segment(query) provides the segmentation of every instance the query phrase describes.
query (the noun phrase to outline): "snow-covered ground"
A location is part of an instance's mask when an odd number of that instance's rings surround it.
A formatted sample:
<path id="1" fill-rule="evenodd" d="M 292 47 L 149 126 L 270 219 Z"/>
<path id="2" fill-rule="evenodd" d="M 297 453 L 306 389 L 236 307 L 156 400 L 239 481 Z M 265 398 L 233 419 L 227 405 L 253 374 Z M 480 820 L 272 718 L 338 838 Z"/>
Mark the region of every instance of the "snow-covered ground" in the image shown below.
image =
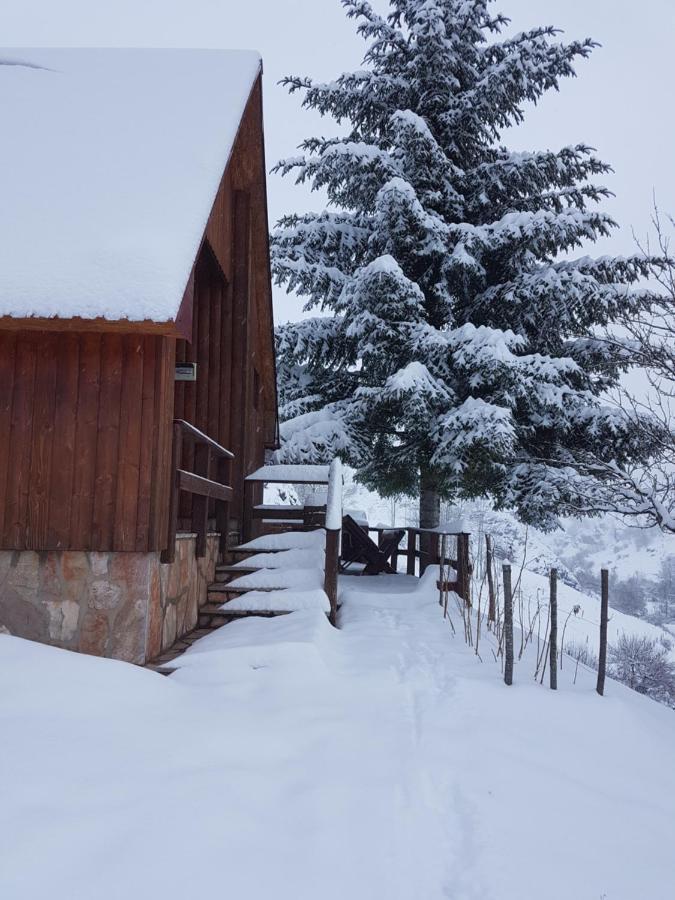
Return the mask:
<path id="1" fill-rule="evenodd" d="M 442 900 L 670 900 L 675 894 L 675 768 L 675 718 L 673 712 L 610 681 L 605 698 L 595 695 L 592 674 L 565 666 L 557 694 L 533 682 L 531 650 L 516 667 L 514 687 L 504 687 L 485 634 L 481 637 L 480 660 L 440 615 L 432 573 L 422 582 L 405 577 L 343 578 L 342 630 L 331 630 L 324 615 L 312 609 L 272 620 L 252 619 L 231 624 L 194 645 L 170 679 L 120 662 L 85 657 L 0 635 L 0 896 L 12 900 L 111 900 L 152 895 L 163 900 L 222 897 L 244 900 Z"/>

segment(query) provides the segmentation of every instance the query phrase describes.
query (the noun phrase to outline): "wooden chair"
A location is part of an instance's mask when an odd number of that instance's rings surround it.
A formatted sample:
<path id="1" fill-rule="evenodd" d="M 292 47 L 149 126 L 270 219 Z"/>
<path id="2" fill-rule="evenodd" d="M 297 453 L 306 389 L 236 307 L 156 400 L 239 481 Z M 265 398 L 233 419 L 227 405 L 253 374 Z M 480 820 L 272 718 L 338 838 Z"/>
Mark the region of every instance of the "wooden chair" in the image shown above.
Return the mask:
<path id="1" fill-rule="evenodd" d="M 400 529 L 385 533 L 379 547 L 349 514 L 343 517 L 342 529 L 342 546 L 341 567 L 343 571 L 350 565 L 354 563 L 364 563 L 365 567 L 361 574 L 366 575 L 374 575 L 382 573 L 396 574 L 389 560 L 396 551 L 404 535 L 404 530 Z"/>

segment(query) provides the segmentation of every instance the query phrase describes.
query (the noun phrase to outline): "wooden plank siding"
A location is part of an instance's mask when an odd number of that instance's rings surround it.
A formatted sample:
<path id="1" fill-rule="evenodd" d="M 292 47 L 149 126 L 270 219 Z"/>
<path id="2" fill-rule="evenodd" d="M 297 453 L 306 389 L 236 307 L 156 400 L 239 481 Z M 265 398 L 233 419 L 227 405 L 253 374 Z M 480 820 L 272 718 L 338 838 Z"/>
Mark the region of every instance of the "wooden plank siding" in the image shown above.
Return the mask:
<path id="1" fill-rule="evenodd" d="M 22 550 L 160 550 L 165 539 L 168 486 L 164 477 L 152 469 L 157 463 L 166 467 L 173 398 L 173 339 L 132 334 L 54 334 L 29 331 L 0 334 L 2 377 L 0 381 L 0 426 L 4 426 L 0 463 L 0 490 L 5 501 L 0 504 L 0 548 Z M 155 396 L 158 385 L 163 394 L 158 405 Z"/>

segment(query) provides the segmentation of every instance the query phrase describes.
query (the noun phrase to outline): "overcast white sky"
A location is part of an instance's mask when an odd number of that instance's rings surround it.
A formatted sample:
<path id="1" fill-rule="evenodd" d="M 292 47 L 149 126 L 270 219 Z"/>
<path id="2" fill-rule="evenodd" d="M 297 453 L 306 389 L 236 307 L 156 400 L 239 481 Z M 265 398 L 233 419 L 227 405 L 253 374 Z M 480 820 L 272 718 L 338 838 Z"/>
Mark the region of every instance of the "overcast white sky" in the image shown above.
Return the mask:
<path id="1" fill-rule="evenodd" d="M 675 118 L 673 114 L 673 59 L 675 48 L 675 0 L 497 0 L 495 7 L 510 16 L 517 31 L 541 24 L 554 24 L 564 29 L 568 38 L 592 37 L 604 45 L 588 61 L 578 65 L 578 78 L 565 83 L 560 94 L 551 94 L 529 115 L 527 123 L 508 142 L 517 149 L 554 148 L 581 141 L 594 145 L 617 172 L 606 181 L 618 197 L 604 207 L 622 224 L 622 230 L 591 252 L 631 253 L 633 246 L 630 228 L 646 231 L 653 189 L 662 207 L 675 212 Z M 281 156 L 292 155 L 302 136 L 332 130 L 301 108 L 298 96 L 290 97 L 276 83 L 284 73 L 308 74 L 325 79 L 360 65 L 363 46 L 337 0 L 53 0 L 4 0 L 0 32 L 0 44 L 7 46 L 120 46 L 248 48 L 260 50 L 264 60 L 267 155 L 269 164 Z M 271 175 L 268 185 L 271 221 L 284 212 L 320 206 L 320 197 L 310 197 L 290 182 Z M 298 301 L 276 292 L 276 321 L 296 317 L 299 311 Z M 370 0 L 376 8 L 386 9 L 386 0 Z"/>

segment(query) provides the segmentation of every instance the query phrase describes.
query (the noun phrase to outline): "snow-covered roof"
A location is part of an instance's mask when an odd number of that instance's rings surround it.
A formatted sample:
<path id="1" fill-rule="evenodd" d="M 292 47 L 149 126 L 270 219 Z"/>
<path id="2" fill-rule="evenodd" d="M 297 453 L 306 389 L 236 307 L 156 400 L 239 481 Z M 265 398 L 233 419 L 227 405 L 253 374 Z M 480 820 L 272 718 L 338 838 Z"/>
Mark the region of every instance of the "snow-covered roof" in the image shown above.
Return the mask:
<path id="1" fill-rule="evenodd" d="M 251 91 L 260 70 L 260 57 L 253 52 L 206 50 L 78 49 L 0 49 L 0 106 L 2 122 L 0 149 L 0 316 L 71 317 L 165 321 L 175 319 L 199 245 Z"/>
<path id="2" fill-rule="evenodd" d="M 247 476 L 245 480 L 254 482 L 309 484 L 327 484 L 329 480 L 329 467 L 325 465 L 301 464 L 275 464 L 263 466 Z"/>

